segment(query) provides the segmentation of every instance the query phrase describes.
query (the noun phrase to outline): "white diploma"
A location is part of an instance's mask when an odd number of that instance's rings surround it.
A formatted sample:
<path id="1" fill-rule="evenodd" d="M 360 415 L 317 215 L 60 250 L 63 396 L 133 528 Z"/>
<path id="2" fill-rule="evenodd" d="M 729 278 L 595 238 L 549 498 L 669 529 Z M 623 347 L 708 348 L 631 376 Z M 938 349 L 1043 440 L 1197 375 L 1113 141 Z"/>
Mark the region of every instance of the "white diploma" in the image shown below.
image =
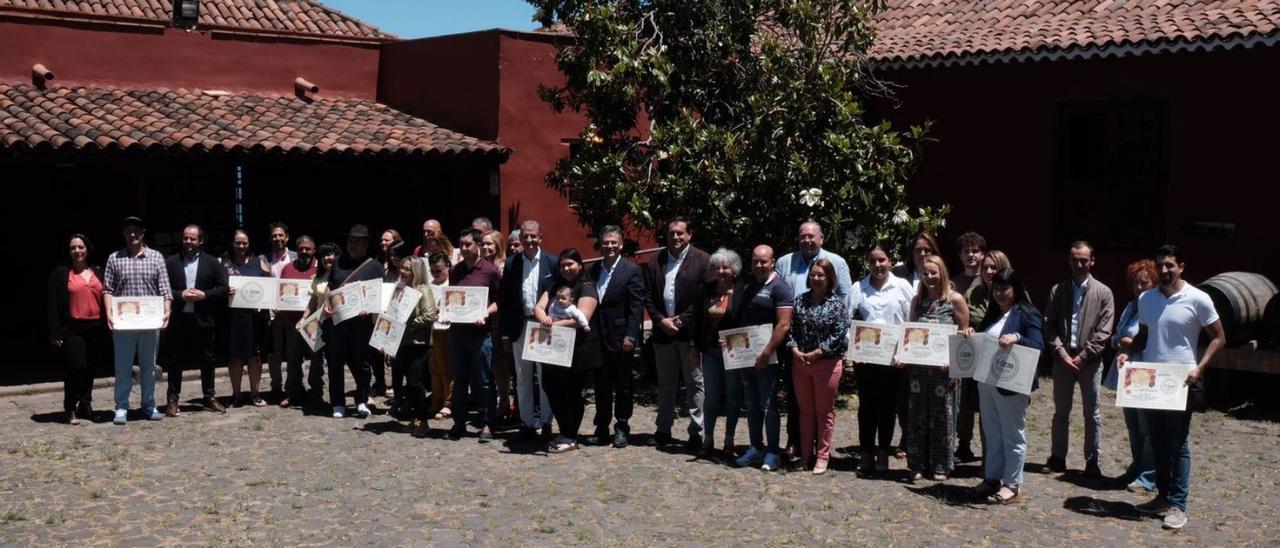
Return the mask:
<path id="1" fill-rule="evenodd" d="M 379 315 L 375 323 L 369 344 L 373 348 L 380 350 L 388 356 L 394 357 L 400 345 L 405 329 L 405 323 L 396 321 L 385 315 Z"/>
<path id="2" fill-rule="evenodd" d="M 729 370 L 754 367 L 756 359 L 768 344 L 773 332 L 773 326 L 769 324 L 759 325 L 718 331 L 723 344 L 721 348 L 724 361 L 724 369 Z M 778 363 L 778 357 L 776 351 L 770 358 L 770 363 Z"/>
<path id="3" fill-rule="evenodd" d="M 1185 383 L 1188 372 L 1196 365 L 1188 364 L 1137 362 L 1128 362 L 1118 372 L 1119 377 L 1116 395 L 1116 406 L 1122 407 L 1163 410 L 1185 411 L 1187 406 L 1188 388 Z"/>
<path id="4" fill-rule="evenodd" d="M 901 362 L 909 364 L 943 367 L 948 365 L 950 358 L 950 351 L 948 337 L 957 333 L 957 327 L 953 324 L 927 323 L 904 323 L 903 328 L 903 336 L 895 354 Z"/>
<path id="5" fill-rule="evenodd" d="M 313 353 L 323 348 L 325 344 L 322 338 L 322 324 L 325 317 L 322 309 L 321 309 L 302 319 L 296 324 L 296 328 Z"/>
<path id="6" fill-rule="evenodd" d="M 903 336 L 903 327 L 899 325 L 891 325 L 861 321 L 854 321 L 849 334 L 849 343 L 846 358 L 855 362 L 888 366 L 892 364 L 892 359 Z"/>
<path id="7" fill-rule="evenodd" d="M 383 314 L 401 323 L 407 323 L 423 294 L 417 290 L 408 286 L 397 287 L 390 284 L 391 289 L 384 287 L 385 299 L 387 303 Z"/>
<path id="8" fill-rule="evenodd" d="M 275 310 L 279 291 L 277 279 L 268 277 L 242 276 L 228 276 L 229 287 L 236 290 L 229 303 L 230 308 L 246 309 Z"/>
<path id="9" fill-rule="evenodd" d="M 1029 396 L 1033 385 L 1040 352 L 1030 347 L 1015 344 L 1007 349 L 1000 348 L 997 338 L 990 334 L 979 333 L 966 338 L 957 335 L 951 337 L 955 348 L 952 353 L 954 357 L 950 372 L 952 378 L 964 378 L 971 377 L 980 382 Z"/>
<path id="10" fill-rule="evenodd" d="M 488 299 L 488 287 L 471 287 L 449 286 L 443 288 L 443 307 L 441 313 L 441 320 L 453 323 L 475 323 L 483 320 L 487 317 Z"/>
<path id="11" fill-rule="evenodd" d="M 573 358 L 574 346 L 576 339 L 576 328 L 564 326 L 553 326 L 549 327 L 537 322 L 527 322 L 523 335 L 523 359 L 545 364 L 566 367 L 571 367 Z"/>
<path id="12" fill-rule="evenodd" d="M 357 283 L 343 286 L 337 289 L 332 289 L 326 294 L 333 312 L 333 323 L 337 325 L 349 319 L 359 316 L 363 309 L 364 297 L 363 286 Z"/>
<path id="13" fill-rule="evenodd" d="M 157 296 L 146 296 L 142 297 L 113 297 L 112 301 L 114 329 L 118 331 L 159 329 L 163 325 L 164 309 L 164 298 Z"/>
<path id="14" fill-rule="evenodd" d="M 305 311 L 311 299 L 311 285 L 310 280 L 298 279 L 278 279 L 277 302 L 276 310 L 283 311 Z"/>

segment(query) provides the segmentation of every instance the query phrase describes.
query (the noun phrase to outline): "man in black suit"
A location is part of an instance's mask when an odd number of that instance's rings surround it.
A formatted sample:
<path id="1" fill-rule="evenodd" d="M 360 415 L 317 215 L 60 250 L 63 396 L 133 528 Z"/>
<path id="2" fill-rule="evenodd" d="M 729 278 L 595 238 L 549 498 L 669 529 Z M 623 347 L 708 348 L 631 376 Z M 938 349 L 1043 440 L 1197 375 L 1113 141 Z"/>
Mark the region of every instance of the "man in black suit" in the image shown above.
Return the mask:
<path id="1" fill-rule="evenodd" d="M 216 318 L 220 308 L 225 306 L 228 292 L 228 276 L 226 270 L 213 256 L 201 251 L 204 240 L 203 228 L 193 224 L 184 228 L 182 236 L 182 252 L 166 258 L 166 266 L 175 302 L 173 313 L 162 346 L 165 357 L 164 364 L 168 381 L 166 416 L 178 417 L 182 377 L 182 366 L 188 363 L 199 364 L 204 406 L 205 411 L 224 413 L 225 409 L 214 397 L 214 347 Z"/>
<path id="2" fill-rule="evenodd" d="M 667 224 L 666 242 L 667 250 L 649 261 L 647 269 L 647 296 L 645 306 L 653 323 L 652 338 L 658 381 L 658 410 L 654 440 L 657 444 L 664 445 L 672 442 L 671 429 L 675 419 L 676 394 L 679 378 L 682 373 L 686 389 L 685 402 L 690 414 L 689 437 L 688 444 L 693 448 L 701 447 L 702 415 L 704 389 L 700 365 L 692 361 L 692 316 L 701 284 L 705 282 L 709 254 L 690 245 L 692 234 L 692 222 L 684 217 L 676 217 Z"/>
<path id="3" fill-rule="evenodd" d="M 548 436 L 552 425 L 552 413 L 549 400 L 540 385 L 541 366 L 523 359 L 522 337 L 527 321 L 533 321 L 533 310 L 540 296 L 552 284 L 558 264 L 557 257 L 541 249 L 542 233 L 538 221 L 526 220 L 520 226 L 520 236 L 523 252 L 508 258 L 502 274 L 499 292 L 499 325 L 504 347 L 512 353 L 516 369 L 516 389 L 521 422 L 519 438 L 532 439 L 540 429 Z M 538 379 L 538 404 L 535 408 L 534 398 L 535 374 Z"/>
<path id="4" fill-rule="evenodd" d="M 595 418 L 595 444 L 602 445 L 608 443 L 610 423 L 616 418 L 613 436 L 613 446 L 617 448 L 627 447 L 633 406 L 633 381 L 632 376 L 634 351 L 641 338 L 645 292 L 643 274 L 639 266 L 622 257 L 623 233 L 619 226 L 609 225 L 601 230 L 598 241 L 603 259 L 590 267 L 589 279 L 595 282 L 599 299 L 595 314 L 602 344 L 602 364 L 595 374 L 596 413 Z"/>

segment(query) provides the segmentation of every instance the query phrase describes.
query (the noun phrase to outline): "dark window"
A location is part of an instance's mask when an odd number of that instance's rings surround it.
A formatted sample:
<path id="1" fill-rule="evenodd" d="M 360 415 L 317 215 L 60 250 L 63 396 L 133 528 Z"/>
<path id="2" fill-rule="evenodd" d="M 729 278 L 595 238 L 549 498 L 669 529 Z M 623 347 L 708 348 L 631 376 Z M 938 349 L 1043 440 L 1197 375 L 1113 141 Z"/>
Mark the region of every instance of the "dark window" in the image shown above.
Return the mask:
<path id="1" fill-rule="evenodd" d="M 1168 186 L 1169 110 L 1166 98 L 1143 98 L 1061 102 L 1055 106 L 1054 239 L 1061 245 L 1081 238 L 1097 243 L 1127 246 L 1150 246 L 1159 244 L 1166 232 L 1166 198 Z"/>

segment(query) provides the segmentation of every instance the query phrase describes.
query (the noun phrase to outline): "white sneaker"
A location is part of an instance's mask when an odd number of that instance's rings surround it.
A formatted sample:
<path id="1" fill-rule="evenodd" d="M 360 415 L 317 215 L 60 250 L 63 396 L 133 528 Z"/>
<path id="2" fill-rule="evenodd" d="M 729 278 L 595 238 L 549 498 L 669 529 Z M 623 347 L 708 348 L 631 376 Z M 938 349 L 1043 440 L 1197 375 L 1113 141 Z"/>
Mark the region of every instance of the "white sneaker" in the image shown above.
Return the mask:
<path id="1" fill-rule="evenodd" d="M 334 406 L 332 414 L 333 418 L 345 418 L 346 414 L 345 406 Z"/>
<path id="2" fill-rule="evenodd" d="M 366 418 L 370 416 L 371 412 L 366 404 L 362 403 L 357 406 L 356 416 L 360 418 Z"/>
<path id="3" fill-rule="evenodd" d="M 1174 507 L 1169 509 L 1166 516 L 1163 521 L 1163 528 L 1168 529 L 1177 530 L 1183 528 L 1186 524 L 1188 520 L 1186 514 L 1183 510 Z"/>
<path id="4" fill-rule="evenodd" d="M 164 416 L 163 413 L 159 412 L 157 408 L 153 407 L 148 409 L 144 409 L 144 413 L 149 421 L 158 421 L 162 420 Z"/>
<path id="5" fill-rule="evenodd" d="M 117 425 L 125 425 L 127 422 L 127 410 L 123 409 L 116 409 L 114 416 L 113 423 Z"/>

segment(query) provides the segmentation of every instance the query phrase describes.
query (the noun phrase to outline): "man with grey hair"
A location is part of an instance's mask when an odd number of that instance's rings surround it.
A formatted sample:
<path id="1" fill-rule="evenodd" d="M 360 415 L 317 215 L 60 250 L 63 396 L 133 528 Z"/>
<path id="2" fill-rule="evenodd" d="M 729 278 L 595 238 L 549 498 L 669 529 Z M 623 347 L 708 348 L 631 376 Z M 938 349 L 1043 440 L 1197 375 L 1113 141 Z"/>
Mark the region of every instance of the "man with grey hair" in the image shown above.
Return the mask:
<path id="1" fill-rule="evenodd" d="M 824 235 L 819 223 L 811 220 L 800 224 L 798 238 L 798 250 L 784 256 L 776 261 L 775 270 L 792 289 L 793 295 L 797 297 L 808 291 L 807 280 L 810 268 L 817 259 L 824 258 L 831 262 L 835 269 L 837 276 L 835 292 L 848 300 L 852 292 L 852 280 L 847 262 L 840 256 L 823 249 Z M 781 357 L 785 368 L 782 373 L 787 399 L 787 449 L 793 455 L 797 454 L 793 441 L 799 439 L 798 403 L 795 397 L 790 365 L 790 354 L 784 352 Z"/>
<path id="2" fill-rule="evenodd" d="M 482 234 L 487 233 L 493 230 L 493 223 L 488 217 L 480 216 L 472 220 L 471 226 L 482 233 Z"/>
<path id="3" fill-rule="evenodd" d="M 539 386 L 537 393 L 538 401 L 535 407 L 535 375 L 541 380 L 541 365 L 523 358 L 523 345 L 511 342 L 522 341 L 527 322 L 534 321 L 534 309 L 540 296 L 552 283 L 558 264 L 557 256 L 541 250 L 542 231 L 537 220 L 525 220 L 521 225 L 519 239 L 523 248 L 520 254 L 509 257 L 503 270 L 499 293 L 499 331 L 503 339 L 504 348 L 512 353 L 516 369 L 516 391 L 521 421 L 519 439 L 532 440 L 541 428 L 544 435 L 549 435 L 552 422 L 551 406 L 544 390 Z"/>
<path id="4" fill-rule="evenodd" d="M 653 442 L 662 446 L 672 442 L 671 429 L 675 420 L 676 397 L 679 379 L 683 376 L 686 391 L 685 402 L 690 415 L 688 446 L 695 451 L 702 446 L 702 412 L 704 393 L 702 374 L 698 364 L 692 361 L 692 315 L 705 274 L 709 257 L 707 253 L 691 245 L 692 221 L 684 217 L 675 217 L 666 225 L 666 249 L 648 262 L 647 270 L 645 307 L 653 323 L 651 338 L 658 380 L 658 408 Z"/>
<path id="5" fill-rule="evenodd" d="M 587 278 L 595 282 L 600 302 L 595 311 L 602 347 L 601 367 L 595 371 L 595 388 L 596 406 L 594 442 L 598 445 L 608 444 L 610 423 L 615 419 L 612 442 L 614 447 L 620 448 L 628 446 L 630 430 L 629 421 L 633 411 L 633 370 L 634 352 L 641 339 L 645 293 L 644 277 L 640 267 L 622 257 L 624 238 L 623 229 L 616 225 L 608 225 L 600 231 L 598 243 L 603 259 L 590 267 Z"/>

